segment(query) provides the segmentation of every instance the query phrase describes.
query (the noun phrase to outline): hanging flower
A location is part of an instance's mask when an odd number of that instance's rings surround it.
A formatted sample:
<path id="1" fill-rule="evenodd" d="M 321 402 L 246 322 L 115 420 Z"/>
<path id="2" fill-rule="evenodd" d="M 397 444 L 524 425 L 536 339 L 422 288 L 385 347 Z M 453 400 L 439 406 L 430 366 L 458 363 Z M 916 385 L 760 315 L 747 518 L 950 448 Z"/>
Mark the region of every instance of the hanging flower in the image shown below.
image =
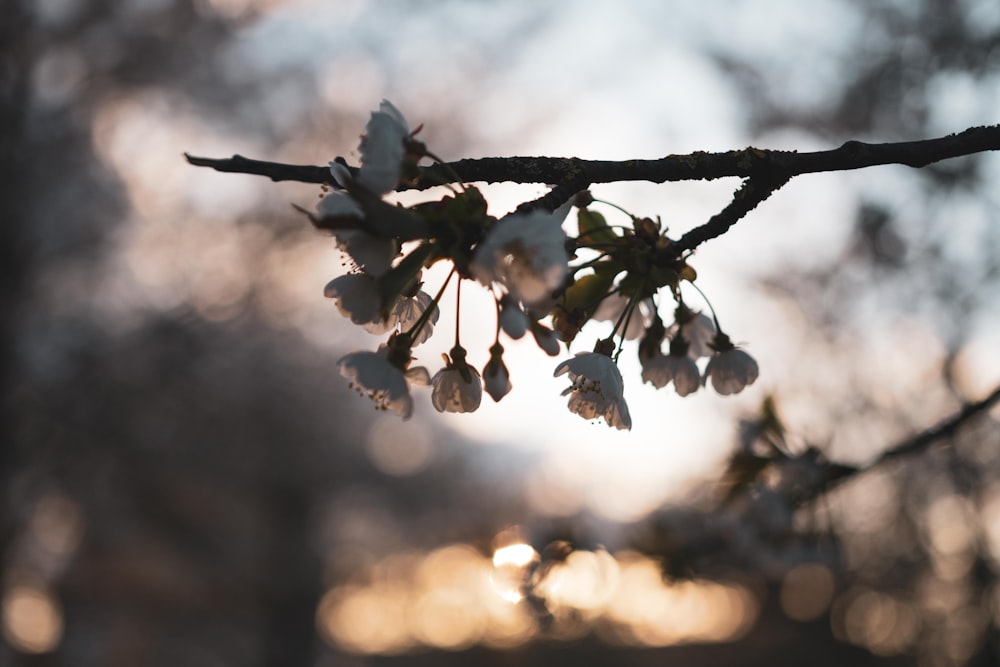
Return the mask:
<path id="1" fill-rule="evenodd" d="M 365 218 L 363 210 L 356 200 L 343 190 L 334 190 L 321 199 L 317 206 L 317 215 L 314 223 L 322 229 L 329 229 L 336 240 L 339 249 L 349 256 L 354 265 L 369 274 L 377 276 L 387 272 L 398 253 L 398 245 L 394 239 L 377 237 L 360 229 L 338 229 L 335 223 L 344 220 L 359 221 Z M 344 165 L 331 161 L 330 167 L 333 177 L 342 187 L 346 187 L 351 180 L 350 172 Z"/>
<path id="2" fill-rule="evenodd" d="M 412 345 L 418 345 L 426 341 L 432 335 L 434 326 L 440 316 L 437 307 L 433 305 L 431 296 L 420 289 L 412 296 L 399 296 L 389 309 L 387 316 L 383 318 L 379 308 L 380 296 L 376 278 L 366 273 L 351 273 L 335 278 L 326 285 L 323 295 L 334 300 L 340 314 L 350 318 L 353 323 L 361 326 L 370 334 L 381 335 L 395 328 L 403 333 L 409 331 L 428 307 L 434 308 L 432 314 L 412 340 Z"/>
<path id="3" fill-rule="evenodd" d="M 375 277 L 365 273 L 353 273 L 340 276 L 329 282 L 324 289 L 324 295 L 328 298 L 334 299 L 336 307 L 343 316 L 349 317 L 354 324 L 365 326 L 369 332 L 380 334 L 386 332 L 393 326 L 383 320 L 379 312 L 380 297 Z"/>
<path id="4" fill-rule="evenodd" d="M 413 296 L 402 296 L 397 299 L 389 311 L 388 321 L 391 327 L 397 325 L 400 332 L 409 332 L 427 308 L 433 308 L 433 312 L 420 330 L 412 339 L 413 345 L 418 345 L 429 339 L 433 332 L 434 324 L 438 321 L 440 313 L 431 296 L 422 290 L 418 290 Z"/>
<path id="5" fill-rule="evenodd" d="M 683 397 L 695 392 L 701 384 L 701 374 L 695 362 L 688 353 L 688 344 L 679 333 L 671 343 L 670 354 L 665 356 L 661 354 L 652 357 L 642 364 L 642 378 L 644 382 L 653 384 L 658 390 L 673 381 L 676 392 Z"/>
<path id="6" fill-rule="evenodd" d="M 568 406 L 571 411 L 586 419 L 594 419 L 603 417 L 607 424 L 621 430 L 631 429 L 631 420 L 623 394 L 623 382 L 619 369 L 610 356 L 601 352 L 579 353 L 573 358 L 562 362 L 555 370 L 556 377 L 568 372 L 572 385 L 564 391 L 563 395 L 570 395 Z"/>
<path id="7" fill-rule="evenodd" d="M 561 226 L 564 215 L 561 211 L 555 214 L 542 210 L 537 210 L 524 214 L 511 214 L 499 220 L 490 230 L 476 249 L 470 266 L 473 276 L 488 287 L 495 282 L 503 283 L 515 299 L 527 304 L 534 304 L 542 301 L 561 285 L 568 270 L 567 237 Z"/>
<path id="8" fill-rule="evenodd" d="M 638 349 L 638 356 L 641 364 L 645 365 L 645 363 L 654 358 L 662 355 L 661 349 L 661 345 L 666 335 L 666 331 L 661 318 L 654 308 L 651 318 L 651 321 L 639 342 Z"/>
<path id="9" fill-rule="evenodd" d="M 703 313 L 692 310 L 682 303 L 675 310 L 676 327 L 689 343 L 689 354 L 695 359 L 711 356 L 714 351 L 711 344 L 716 334 L 716 328 L 712 319 Z"/>
<path id="10" fill-rule="evenodd" d="M 446 367 L 438 371 L 432 379 L 432 403 L 439 412 L 449 412 L 463 413 L 476 411 L 481 403 L 483 386 L 478 372 L 465 362 L 466 351 L 457 344 L 451 351 L 450 359 L 445 354 Z"/>
<path id="11" fill-rule="evenodd" d="M 406 155 L 405 141 L 410 133 L 407 123 L 400 112 L 388 100 L 383 100 L 378 111 L 372 113 L 359 147 L 361 162 L 357 182 L 375 194 L 383 194 L 396 189 L 399 183 L 402 163 Z"/>
<path id="12" fill-rule="evenodd" d="M 405 420 L 411 416 L 413 409 L 413 402 L 409 390 L 411 384 L 425 386 L 430 382 L 429 374 L 425 367 L 401 368 L 390 360 L 392 355 L 391 348 L 383 346 L 378 352 L 359 351 L 346 355 L 338 361 L 339 372 L 351 381 L 351 386 L 374 402 L 377 410 L 393 410 Z"/>
<path id="13" fill-rule="evenodd" d="M 730 395 L 738 393 L 748 386 L 754 383 L 759 374 L 758 364 L 749 354 L 733 345 L 726 334 L 719 332 L 711 344 L 717 353 L 709 360 L 704 373 L 703 384 L 710 379 L 713 387 L 720 395 Z"/>
<path id="14" fill-rule="evenodd" d="M 503 361 L 502 356 L 504 349 L 499 343 L 495 343 L 490 349 L 490 358 L 482 373 L 486 392 L 492 397 L 495 402 L 499 402 L 513 388 L 509 378 L 509 372 Z"/>

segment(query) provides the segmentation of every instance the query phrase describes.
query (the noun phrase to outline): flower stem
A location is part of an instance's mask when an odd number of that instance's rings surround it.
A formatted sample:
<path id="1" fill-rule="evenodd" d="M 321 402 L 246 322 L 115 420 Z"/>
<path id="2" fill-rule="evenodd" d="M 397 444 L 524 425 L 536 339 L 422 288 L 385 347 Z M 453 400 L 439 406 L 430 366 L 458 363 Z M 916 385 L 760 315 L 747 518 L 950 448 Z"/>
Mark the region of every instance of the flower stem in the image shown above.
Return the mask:
<path id="1" fill-rule="evenodd" d="M 574 274 L 579 271 L 594 265 L 604 259 L 611 254 L 607 252 L 602 252 L 599 256 L 593 259 L 584 262 L 577 266 L 571 267 L 572 271 Z"/>
<path id="2" fill-rule="evenodd" d="M 717 331 L 721 334 L 723 331 L 718 320 L 715 310 L 710 301 L 700 288 L 692 282 L 688 282 L 701 296 L 709 308 Z M 680 303 L 683 303 L 682 299 Z"/>
<path id="3" fill-rule="evenodd" d="M 635 219 L 636 216 L 620 206 L 609 201 L 595 198 L 594 197 L 593 202 L 603 204 L 612 207 L 629 216 L 630 218 Z"/>
<path id="4" fill-rule="evenodd" d="M 638 299 L 633 294 L 621 315 L 618 319 L 609 338 L 614 337 L 617 332 L 621 328 L 620 340 L 616 351 L 614 357 L 616 361 L 622 350 L 628 325 L 638 303 Z"/>
<path id="5" fill-rule="evenodd" d="M 445 290 L 456 270 L 454 266 L 432 300 L 432 303 L 423 311 L 418 319 L 406 334 L 411 339 L 416 336 L 429 320 L 435 308 L 437 308 Z"/>
<path id="6" fill-rule="evenodd" d="M 460 344 L 460 316 L 461 294 L 461 287 L 462 281 L 459 280 L 456 290 L 456 306 L 455 329 L 455 345 L 457 348 Z"/>
<path id="7" fill-rule="evenodd" d="M 424 154 L 440 166 L 444 168 L 445 172 L 453 179 L 452 183 L 456 183 L 463 192 L 465 191 L 464 183 L 451 165 L 432 152 L 425 149 Z M 441 183 L 450 187 L 451 183 Z M 452 188 L 451 188 L 453 192 L 458 192 Z"/>
<path id="8" fill-rule="evenodd" d="M 494 299 L 496 310 L 496 329 L 494 346 L 499 345 L 499 339 L 501 328 L 501 313 L 500 300 L 496 298 L 494 293 Z"/>

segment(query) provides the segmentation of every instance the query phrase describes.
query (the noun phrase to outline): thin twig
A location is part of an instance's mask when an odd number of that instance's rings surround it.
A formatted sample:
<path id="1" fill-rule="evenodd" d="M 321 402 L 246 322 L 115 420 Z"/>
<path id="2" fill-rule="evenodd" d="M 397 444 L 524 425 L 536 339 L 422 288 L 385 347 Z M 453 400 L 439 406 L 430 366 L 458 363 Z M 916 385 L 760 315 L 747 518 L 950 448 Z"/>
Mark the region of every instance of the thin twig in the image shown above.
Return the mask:
<path id="1" fill-rule="evenodd" d="M 815 495 L 805 500 L 810 500 L 823 495 L 832 488 L 860 474 L 879 467 L 887 462 L 925 451 L 934 444 L 956 435 L 960 429 L 976 416 L 990 409 L 1000 401 L 1000 386 L 996 386 L 992 393 L 979 401 L 967 404 L 952 416 L 938 424 L 904 440 L 892 447 L 888 448 L 873 461 L 862 467 L 837 465 L 829 467 L 825 487 L 814 489 Z"/>
<path id="2" fill-rule="evenodd" d="M 208 167 L 221 172 L 267 176 L 273 181 L 296 181 L 305 183 L 328 184 L 336 187 L 340 187 L 334 180 L 328 167 L 301 165 L 293 165 L 249 159 L 238 154 L 226 159 L 218 159 L 198 157 L 185 153 L 185 158 L 190 165 Z"/>
<path id="3" fill-rule="evenodd" d="M 721 236 L 755 207 L 788 182 L 789 177 L 776 177 L 747 179 L 733 197 L 732 201 L 721 211 L 703 224 L 685 233 L 671 248 L 678 254 L 691 250 L 708 240 Z"/>
<path id="4" fill-rule="evenodd" d="M 921 451 L 938 441 L 954 436 L 964 424 L 977 415 L 989 409 L 1000 400 L 1000 385 L 990 395 L 979 401 L 967 404 L 956 414 L 937 425 L 923 432 L 884 451 L 877 459 L 867 466 L 869 468 L 891 460 Z"/>

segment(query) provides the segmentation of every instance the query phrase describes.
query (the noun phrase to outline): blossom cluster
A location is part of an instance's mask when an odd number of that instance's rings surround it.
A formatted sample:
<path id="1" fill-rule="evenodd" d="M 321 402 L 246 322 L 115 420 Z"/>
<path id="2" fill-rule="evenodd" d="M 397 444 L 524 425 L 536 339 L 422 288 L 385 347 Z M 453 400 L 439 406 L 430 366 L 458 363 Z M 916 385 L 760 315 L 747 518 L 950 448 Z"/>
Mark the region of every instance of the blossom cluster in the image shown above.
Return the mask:
<path id="1" fill-rule="evenodd" d="M 554 376 L 568 375 L 568 409 L 586 419 L 599 419 L 618 429 L 632 428 L 618 360 L 626 341 L 637 340 L 643 381 L 659 388 L 672 384 L 677 394 L 684 397 L 710 384 L 721 396 L 737 393 L 758 379 L 758 364 L 722 331 L 717 318 L 691 309 L 681 294 L 692 287 L 697 275 L 687 263 L 689 253 L 676 252 L 660 221 L 623 212 L 631 224 L 613 228 L 593 206 L 604 203 L 583 191 L 554 211 L 528 205 L 498 219 L 489 214 L 481 191 L 454 176 L 444 197 L 405 207 L 385 201 L 384 196 L 423 178 L 417 163 L 426 158 L 442 164 L 412 132 L 402 114 L 386 100 L 369 120 L 359 146 L 360 167 L 331 161 L 331 174 L 338 187 L 326 193 L 310 218 L 317 227 L 330 232 L 350 262 L 350 272 L 331 280 L 324 291 L 343 315 L 370 333 L 388 336 L 376 351 L 352 352 L 338 361 L 339 371 L 380 409 L 391 410 L 408 419 L 413 412 L 412 386 L 431 386 L 431 403 L 440 412 L 471 412 L 479 408 L 484 392 L 498 402 L 512 389 L 500 335 L 517 340 L 530 333 L 537 345 L 550 356 L 559 356 L 590 321 L 614 321 L 612 334 L 596 341 L 592 351 L 578 353 L 556 365 Z M 439 316 L 438 306 L 451 280 L 480 282 L 497 304 L 496 334 L 481 372 L 469 364 L 459 337 L 460 313 L 456 313 L 455 343 L 435 374 L 415 364 L 413 350 L 432 335 Z M 423 290 L 423 270 L 442 260 L 452 269 L 434 296 Z M 667 328 L 659 313 L 663 293 L 673 305 L 673 321 Z M 572 207 L 577 209 L 577 236 L 568 235 L 563 225 Z"/>

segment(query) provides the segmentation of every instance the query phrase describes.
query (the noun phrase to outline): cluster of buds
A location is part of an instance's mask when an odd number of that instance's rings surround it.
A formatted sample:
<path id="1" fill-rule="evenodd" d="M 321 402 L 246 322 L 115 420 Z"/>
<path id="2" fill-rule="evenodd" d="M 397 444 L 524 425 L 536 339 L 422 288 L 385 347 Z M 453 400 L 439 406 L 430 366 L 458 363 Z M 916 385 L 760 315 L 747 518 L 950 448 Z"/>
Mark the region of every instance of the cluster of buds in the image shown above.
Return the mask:
<path id="1" fill-rule="evenodd" d="M 382 197 L 419 178 L 418 162 L 425 158 L 445 164 L 430 152 L 392 103 L 384 101 L 368 122 L 360 144 L 361 166 L 353 169 L 341 162 L 331 162 L 331 173 L 339 187 L 325 195 L 310 218 L 317 227 L 330 232 L 351 262 L 350 272 L 331 281 L 324 291 L 343 315 L 370 333 L 389 336 L 377 351 L 352 352 L 338 361 L 340 372 L 381 409 L 389 409 L 408 419 L 413 410 L 411 385 L 432 386 L 432 404 L 441 412 L 472 412 L 480 407 L 484 390 L 496 402 L 512 390 L 500 334 L 516 340 L 530 333 L 543 352 L 557 357 L 591 320 L 615 322 L 611 335 L 596 342 L 592 352 L 579 353 L 557 365 L 554 375 L 568 374 L 571 385 L 565 390 L 570 410 L 586 419 L 602 418 L 609 426 L 629 430 L 631 422 L 617 361 L 626 340 L 637 340 L 643 380 L 660 388 L 672 383 L 678 395 L 686 396 L 709 383 L 721 395 L 735 394 L 757 379 L 758 364 L 720 329 L 717 318 L 689 309 L 682 297 L 682 284 L 693 286 L 696 274 L 687 262 L 690 253 L 677 252 L 661 223 L 614 207 L 630 218 L 628 226 L 612 227 L 593 206 L 606 204 L 583 191 L 554 211 L 536 208 L 496 218 L 488 214 L 482 192 L 455 176 L 445 197 L 407 207 L 391 204 Z M 414 366 L 413 350 L 431 336 L 439 316 L 438 305 L 449 283 L 457 276 L 457 290 L 464 280 L 481 283 L 497 304 L 496 334 L 482 373 L 469 364 L 459 338 L 460 313 L 456 312 L 455 343 L 433 378 L 424 366 Z M 452 269 L 434 296 L 422 290 L 423 270 L 444 260 Z M 666 293 L 673 306 L 673 323 L 667 328 L 659 314 L 661 293 Z M 577 207 L 578 236 L 568 236 L 562 225 L 573 206 Z"/>

